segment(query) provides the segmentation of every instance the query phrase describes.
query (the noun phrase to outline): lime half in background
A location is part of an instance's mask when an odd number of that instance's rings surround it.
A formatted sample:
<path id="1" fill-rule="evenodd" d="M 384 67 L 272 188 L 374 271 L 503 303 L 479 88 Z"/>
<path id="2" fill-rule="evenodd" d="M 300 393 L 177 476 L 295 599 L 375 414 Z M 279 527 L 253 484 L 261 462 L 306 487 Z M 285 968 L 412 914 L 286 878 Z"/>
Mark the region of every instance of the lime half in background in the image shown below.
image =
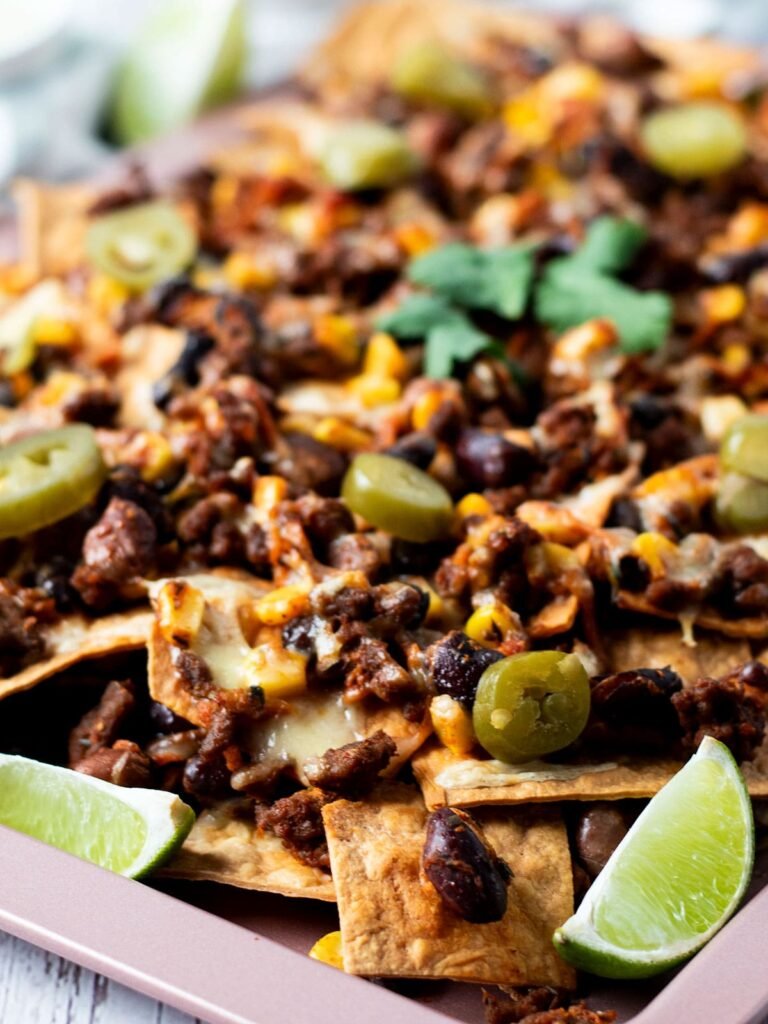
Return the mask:
<path id="1" fill-rule="evenodd" d="M 74 771 L 17 756 L 0 754 L 0 823 L 124 876 L 138 878 L 162 864 L 183 843 L 195 820 L 194 811 L 174 794 L 152 790 L 123 788 Z"/>
<path id="2" fill-rule="evenodd" d="M 131 144 L 153 137 L 188 122 L 205 109 L 227 101 L 235 96 L 241 87 L 247 54 L 245 0 L 161 0 L 132 45 L 119 72 L 108 118 L 108 129 L 117 142 Z"/>
<path id="3" fill-rule="evenodd" d="M 720 929 L 741 902 L 751 874 L 754 856 L 754 827 L 751 804 L 741 773 L 728 748 L 708 736 L 686 766 L 650 801 L 592 886 L 575 914 L 555 934 L 553 942 L 564 959 L 590 973 L 613 978 L 636 978 L 654 975 L 690 957 Z"/>

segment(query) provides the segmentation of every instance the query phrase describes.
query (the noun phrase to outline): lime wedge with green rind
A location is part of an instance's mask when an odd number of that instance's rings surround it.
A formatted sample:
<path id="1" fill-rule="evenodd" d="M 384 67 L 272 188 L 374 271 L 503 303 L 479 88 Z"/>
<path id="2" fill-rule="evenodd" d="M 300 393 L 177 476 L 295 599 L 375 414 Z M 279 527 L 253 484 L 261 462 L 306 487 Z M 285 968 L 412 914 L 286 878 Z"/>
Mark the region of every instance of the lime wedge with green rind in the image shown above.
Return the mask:
<path id="1" fill-rule="evenodd" d="M 245 6 L 244 0 L 165 0 L 156 6 L 130 50 L 119 71 L 108 117 L 108 128 L 117 142 L 131 144 L 162 134 L 188 122 L 205 109 L 224 103 L 235 96 L 241 88 L 247 53 Z"/>
<path id="2" fill-rule="evenodd" d="M 78 772 L 17 756 L 0 754 L 0 823 L 124 876 L 138 879 L 164 863 L 184 841 L 195 821 L 194 811 L 174 794 L 155 790 L 123 788 Z"/>
<path id="3" fill-rule="evenodd" d="M 594 883 L 575 914 L 554 935 L 554 944 L 563 958 L 585 971 L 609 978 L 640 978 L 657 974 L 689 958 L 719 930 L 739 905 L 751 875 L 754 857 L 754 827 L 751 803 L 742 775 L 728 748 L 707 736 L 694 757 L 648 804 Z"/>

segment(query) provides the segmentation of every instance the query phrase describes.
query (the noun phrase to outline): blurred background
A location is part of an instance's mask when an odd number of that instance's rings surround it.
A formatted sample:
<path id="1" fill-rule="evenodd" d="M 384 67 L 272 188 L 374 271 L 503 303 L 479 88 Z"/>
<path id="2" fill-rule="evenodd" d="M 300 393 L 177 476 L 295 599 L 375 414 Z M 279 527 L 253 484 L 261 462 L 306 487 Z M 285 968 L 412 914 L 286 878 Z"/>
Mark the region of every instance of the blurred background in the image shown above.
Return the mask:
<path id="1" fill-rule="evenodd" d="M 355 5 L 355 0 L 130 0 L 0 0 L 0 106 L 0 195 L 12 176 L 25 173 L 57 181 L 93 172 L 112 157 L 115 146 L 129 144 L 195 118 L 201 109 L 284 77 L 341 12 Z M 637 29 L 672 37 L 711 33 L 738 40 L 768 42 L 767 0 L 531 0 L 519 6 L 563 13 L 590 11 L 612 12 Z M 495 0 L 498 5 L 512 6 L 511 0 Z"/>

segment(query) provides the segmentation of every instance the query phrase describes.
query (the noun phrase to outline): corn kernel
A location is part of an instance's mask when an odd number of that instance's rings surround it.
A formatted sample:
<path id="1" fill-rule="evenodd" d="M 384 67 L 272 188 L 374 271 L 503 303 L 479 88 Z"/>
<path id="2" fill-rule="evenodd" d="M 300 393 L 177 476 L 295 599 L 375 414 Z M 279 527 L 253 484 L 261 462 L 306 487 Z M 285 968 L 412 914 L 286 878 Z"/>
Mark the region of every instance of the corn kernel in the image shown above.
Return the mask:
<path id="1" fill-rule="evenodd" d="M 232 207 L 236 201 L 240 186 L 239 180 L 235 176 L 223 175 L 216 179 L 211 190 L 211 202 L 214 209 L 218 211 Z"/>
<path id="2" fill-rule="evenodd" d="M 104 274 L 94 274 L 88 283 L 88 302 L 102 317 L 110 317 L 129 298 L 130 292 L 126 286 L 114 279 Z"/>
<path id="3" fill-rule="evenodd" d="M 35 319 L 32 330 L 32 336 L 35 343 L 48 345 L 65 347 L 71 345 L 77 338 L 78 334 L 75 325 L 68 321 L 56 318 L 40 316 Z"/>
<path id="4" fill-rule="evenodd" d="M 483 606 L 475 611 L 466 622 L 464 629 L 465 633 L 472 639 L 486 646 L 496 646 L 505 639 L 507 635 L 517 632 L 519 628 L 519 622 L 509 608 L 500 602 L 495 602 Z"/>
<path id="5" fill-rule="evenodd" d="M 266 700 L 289 699 L 303 694 L 307 688 L 306 669 L 307 659 L 301 654 L 268 644 L 262 644 L 250 650 L 244 668 L 247 686 L 260 688 Z"/>
<path id="6" fill-rule="evenodd" d="M 341 451 L 351 452 L 366 448 L 370 446 L 372 438 L 370 434 L 336 417 L 324 417 L 314 428 L 311 432 L 315 439 Z"/>
<path id="7" fill-rule="evenodd" d="M 726 230 L 727 238 L 731 248 L 748 249 L 768 240 L 768 205 L 759 203 L 747 203 L 738 210 L 729 221 Z"/>
<path id="8" fill-rule="evenodd" d="M 63 371 L 55 371 L 39 389 L 36 393 L 36 400 L 40 405 L 49 406 L 57 406 L 82 389 L 83 383 L 82 377 L 75 373 Z"/>
<path id="9" fill-rule="evenodd" d="M 432 417 L 438 410 L 443 403 L 444 399 L 442 393 L 438 390 L 431 390 L 419 398 L 414 405 L 411 416 L 412 425 L 415 430 L 423 430 L 427 428 Z"/>
<path id="10" fill-rule="evenodd" d="M 545 103 L 552 103 L 556 104 L 570 101 L 595 102 L 601 98 L 604 92 L 605 85 L 603 77 L 598 70 L 588 64 L 579 62 L 572 62 L 560 65 L 539 80 L 537 88 Z"/>
<path id="11" fill-rule="evenodd" d="M 282 625 L 291 619 L 304 613 L 308 606 L 308 589 L 300 585 L 287 585 L 273 590 L 255 602 L 254 609 L 259 620 L 265 625 Z"/>
<path id="12" fill-rule="evenodd" d="M 20 401 L 24 398 L 32 391 L 35 386 L 35 381 L 31 374 L 27 371 L 21 371 L 12 375 L 10 379 L 12 386 L 13 394 L 16 400 Z"/>
<path id="13" fill-rule="evenodd" d="M 331 314 L 325 314 L 317 317 L 313 323 L 314 337 L 318 344 L 329 351 L 343 363 L 350 365 L 357 361 L 359 353 L 357 330 L 353 321 L 349 318 L 344 316 Z"/>
<path id="14" fill-rule="evenodd" d="M 241 290 L 264 290 L 273 287 L 277 281 L 277 275 L 274 268 L 258 261 L 254 254 L 243 252 L 233 252 L 226 259 L 222 269 L 225 278 L 234 287 Z"/>
<path id="15" fill-rule="evenodd" d="M 366 408 L 372 408 L 396 401 L 401 393 L 401 383 L 393 378 L 383 378 L 365 375 L 360 375 L 350 379 L 347 386 L 362 402 Z"/>
<path id="16" fill-rule="evenodd" d="M 738 319 L 742 314 L 746 306 L 746 298 L 744 290 L 736 284 L 725 284 L 717 287 L 705 290 L 700 293 L 700 298 L 708 323 L 714 325 L 726 323 Z"/>
<path id="17" fill-rule="evenodd" d="M 456 755 L 465 755 L 472 751 L 476 741 L 471 715 L 460 703 L 446 694 L 442 694 L 433 698 L 430 704 L 430 716 L 436 735 L 446 748 Z"/>
<path id="18" fill-rule="evenodd" d="M 751 360 L 751 356 L 750 349 L 745 345 L 741 343 L 733 343 L 727 345 L 723 351 L 722 360 L 725 372 L 735 375 L 742 373 L 749 367 Z"/>
<path id="19" fill-rule="evenodd" d="M 201 591 L 182 579 L 168 581 L 160 590 L 156 599 L 156 612 L 159 629 L 166 642 L 187 648 L 197 635 L 202 624 L 205 608 L 205 599 Z"/>
<path id="20" fill-rule="evenodd" d="M 654 532 L 647 532 L 637 535 L 630 549 L 632 553 L 643 560 L 648 566 L 653 578 L 658 578 L 666 575 L 666 566 L 668 562 L 675 558 L 678 552 L 677 546 L 662 534 Z"/>
<path id="21" fill-rule="evenodd" d="M 283 477 L 265 475 L 258 478 L 254 484 L 253 503 L 259 511 L 269 511 L 275 508 L 280 501 L 284 500 L 287 494 L 287 482 Z"/>
<path id="22" fill-rule="evenodd" d="M 553 128 L 553 122 L 547 111 L 543 110 L 538 95 L 534 89 L 528 89 L 507 102 L 503 109 L 503 118 L 507 128 L 513 136 L 530 148 L 544 145 L 550 138 Z"/>
<path id="23" fill-rule="evenodd" d="M 341 932 L 337 930 L 326 934 L 319 939 L 312 947 L 309 952 L 310 957 L 338 969 L 343 970 L 342 944 L 341 939 Z"/>
<path id="24" fill-rule="evenodd" d="M 493 514 L 493 509 L 489 501 L 482 495 L 478 493 L 469 493 L 462 498 L 456 506 L 456 511 L 457 515 L 460 520 L 473 516 L 485 516 Z"/>
<path id="25" fill-rule="evenodd" d="M 436 244 L 436 239 L 434 233 L 424 226 L 413 223 L 406 223 L 395 228 L 395 239 L 398 244 L 409 256 L 414 257 L 432 249 Z"/>
<path id="26" fill-rule="evenodd" d="M 363 364 L 363 375 L 372 377 L 391 378 L 402 381 L 408 376 L 408 363 L 404 354 L 391 335 L 383 332 L 377 332 L 371 338 L 368 343 Z"/>

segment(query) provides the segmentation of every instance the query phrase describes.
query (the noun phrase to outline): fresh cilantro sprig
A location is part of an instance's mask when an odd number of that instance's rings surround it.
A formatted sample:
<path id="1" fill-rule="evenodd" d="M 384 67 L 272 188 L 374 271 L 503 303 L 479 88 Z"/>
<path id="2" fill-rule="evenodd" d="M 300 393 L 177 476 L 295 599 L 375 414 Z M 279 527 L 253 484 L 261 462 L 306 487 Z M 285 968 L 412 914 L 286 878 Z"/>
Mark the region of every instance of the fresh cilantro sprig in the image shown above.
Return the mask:
<path id="1" fill-rule="evenodd" d="M 591 223 L 583 243 L 573 254 L 549 261 L 536 281 L 533 245 L 509 246 L 494 250 L 483 250 L 464 243 L 450 243 L 413 260 L 406 275 L 411 282 L 430 291 L 408 296 L 397 308 L 376 320 L 379 328 L 407 340 L 425 339 L 424 373 L 429 377 L 450 377 L 458 364 L 466 364 L 485 352 L 506 359 L 502 344 L 473 324 L 467 311 L 488 311 L 512 322 L 524 315 L 532 291 L 535 319 L 559 332 L 596 318 L 610 319 L 618 329 L 620 349 L 631 354 L 657 350 L 663 343 L 671 325 L 672 309 L 670 298 L 661 292 L 641 292 L 616 277 L 630 265 L 647 236 L 644 227 L 626 219 L 604 216 Z"/>
<path id="2" fill-rule="evenodd" d="M 479 355 L 487 353 L 505 359 L 506 355 L 502 345 L 488 334 L 475 326 L 463 310 L 486 310 L 510 320 L 518 319 L 525 310 L 533 277 L 533 258 L 531 247 L 507 247 L 492 251 L 484 251 L 463 243 L 451 243 L 415 259 L 408 268 L 408 278 L 412 283 L 431 289 L 431 293 L 421 293 L 407 297 L 396 309 L 378 318 L 377 327 L 405 340 L 425 338 L 424 372 L 427 377 L 439 378 L 452 376 L 457 364 L 469 363 Z"/>
<path id="3" fill-rule="evenodd" d="M 535 289 L 534 308 L 536 319 L 557 331 L 563 331 L 595 318 L 604 318 L 613 322 L 619 335 L 619 348 L 629 354 L 654 351 L 661 347 L 669 332 L 672 316 L 672 305 L 669 296 L 657 291 L 641 292 L 613 276 L 628 267 L 646 236 L 645 229 L 631 221 L 602 216 L 591 225 L 580 248 L 572 255 L 553 260 L 547 264 Z"/>

